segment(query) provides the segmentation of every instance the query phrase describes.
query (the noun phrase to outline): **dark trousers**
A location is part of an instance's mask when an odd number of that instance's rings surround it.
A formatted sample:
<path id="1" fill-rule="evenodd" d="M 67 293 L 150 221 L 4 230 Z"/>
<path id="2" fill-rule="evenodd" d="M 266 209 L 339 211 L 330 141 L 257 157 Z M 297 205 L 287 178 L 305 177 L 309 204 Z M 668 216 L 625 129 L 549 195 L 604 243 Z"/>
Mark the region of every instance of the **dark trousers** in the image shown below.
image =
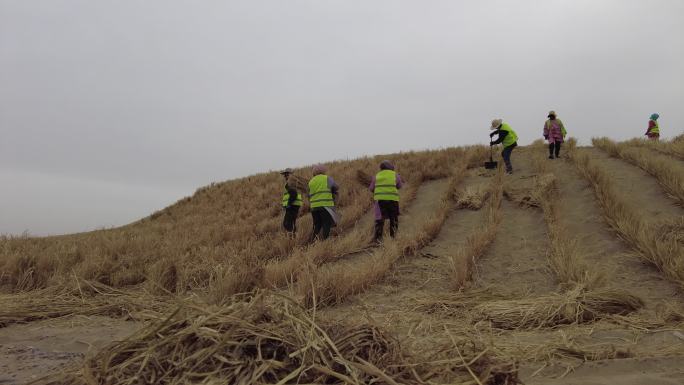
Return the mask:
<path id="1" fill-rule="evenodd" d="M 506 171 L 510 173 L 510 172 L 514 171 L 513 170 L 511 162 L 511 154 L 514 148 L 517 147 L 517 142 L 509 146 L 504 148 L 501 155 L 502 155 L 504 162 L 506 166 Z"/>
<path id="2" fill-rule="evenodd" d="M 559 156 L 561 146 L 561 142 L 556 142 L 554 143 L 549 143 L 549 154 L 550 158 L 553 158 L 555 151 L 555 157 L 558 158 Z"/>
<path id="3" fill-rule="evenodd" d="M 331 228 L 333 223 L 333 219 L 326 209 L 322 207 L 314 208 L 311 211 L 313 222 L 313 231 L 311 241 L 314 241 L 320 232 L 321 234 L 320 239 L 327 239 L 330 233 Z"/>
<path id="4" fill-rule="evenodd" d="M 298 206 L 291 206 L 286 208 L 283 221 L 283 226 L 285 230 L 289 233 L 296 233 L 296 222 L 298 215 L 300 207 Z"/>
<path id="5" fill-rule="evenodd" d="M 398 229 L 399 202 L 395 201 L 387 201 L 379 200 L 378 203 L 381 213 L 383 219 L 376 220 L 375 225 L 375 231 L 374 240 L 378 241 L 383 238 L 384 221 L 389 218 L 390 224 L 390 235 L 393 239 L 395 237 Z"/>

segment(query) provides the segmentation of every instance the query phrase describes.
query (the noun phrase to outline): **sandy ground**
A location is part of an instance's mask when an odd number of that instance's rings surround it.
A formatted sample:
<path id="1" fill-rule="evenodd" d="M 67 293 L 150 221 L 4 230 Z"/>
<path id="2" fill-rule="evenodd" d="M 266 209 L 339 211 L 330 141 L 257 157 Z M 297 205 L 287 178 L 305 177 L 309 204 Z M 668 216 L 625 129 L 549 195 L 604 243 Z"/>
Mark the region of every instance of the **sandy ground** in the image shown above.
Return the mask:
<path id="1" fill-rule="evenodd" d="M 525 385 L 610 385 L 614 384 L 627 385 L 679 385 L 684 384 L 684 357 L 672 357 L 670 358 L 637 358 L 614 360 L 606 360 L 586 363 L 577 368 L 568 375 L 562 378 L 555 378 L 548 376 L 529 377 L 530 369 L 523 370 L 522 376 L 525 380 Z"/>
<path id="2" fill-rule="evenodd" d="M 75 316 L 59 319 L 43 320 L 21 325 L 13 325 L 0 329 L 0 384 L 6 385 L 23 384 L 64 368 L 73 363 L 81 361 L 85 356 L 98 350 L 111 342 L 124 339 L 138 329 L 141 325 L 137 323 L 96 316 L 90 317 Z"/>

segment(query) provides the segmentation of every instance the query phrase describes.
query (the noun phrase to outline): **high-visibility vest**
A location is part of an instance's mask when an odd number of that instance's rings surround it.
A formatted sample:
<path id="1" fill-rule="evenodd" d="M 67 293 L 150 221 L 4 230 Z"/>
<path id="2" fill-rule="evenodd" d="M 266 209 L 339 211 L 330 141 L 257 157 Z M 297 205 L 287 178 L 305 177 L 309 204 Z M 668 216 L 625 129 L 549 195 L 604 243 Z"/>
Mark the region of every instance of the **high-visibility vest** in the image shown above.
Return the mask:
<path id="1" fill-rule="evenodd" d="M 287 188 L 285 188 L 282 199 L 282 205 L 283 207 L 287 207 L 290 199 L 290 194 L 287 190 Z M 295 206 L 302 206 L 302 198 L 301 194 L 297 191 L 297 195 L 292 205 Z"/>
<path id="2" fill-rule="evenodd" d="M 654 120 L 653 123 L 654 121 L 655 126 L 651 128 L 649 132 L 652 133 L 658 133 L 659 135 L 659 127 L 657 121 Z"/>
<path id="3" fill-rule="evenodd" d="M 513 130 L 507 123 L 503 123 L 501 127 L 500 128 L 501 131 L 505 131 L 508 133 L 505 137 L 502 143 L 504 147 L 508 147 L 515 143 L 516 143 L 518 138 L 516 133 Z"/>
<path id="4" fill-rule="evenodd" d="M 324 207 L 334 207 L 334 201 L 332 192 L 328 185 L 328 176 L 324 174 L 313 176 L 313 178 L 309 181 L 309 199 L 311 208 Z"/>
<path id="5" fill-rule="evenodd" d="M 395 171 L 391 170 L 382 170 L 376 174 L 374 192 L 374 201 L 399 201 L 399 194 L 396 186 L 397 182 L 397 176 Z"/>

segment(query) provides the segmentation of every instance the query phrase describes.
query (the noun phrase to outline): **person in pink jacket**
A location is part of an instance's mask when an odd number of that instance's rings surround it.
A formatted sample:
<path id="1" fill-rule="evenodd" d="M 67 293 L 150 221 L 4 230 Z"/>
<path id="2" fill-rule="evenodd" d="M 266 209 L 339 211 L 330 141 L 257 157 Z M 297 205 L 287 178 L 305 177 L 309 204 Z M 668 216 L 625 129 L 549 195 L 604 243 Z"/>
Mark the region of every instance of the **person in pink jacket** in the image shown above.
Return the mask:
<path id="1" fill-rule="evenodd" d="M 566 135 L 566 130 L 561 120 L 557 118 L 555 111 L 550 111 L 547 117 L 550 118 L 544 123 L 543 135 L 549 144 L 549 159 L 554 159 L 559 157 L 561 146 Z"/>

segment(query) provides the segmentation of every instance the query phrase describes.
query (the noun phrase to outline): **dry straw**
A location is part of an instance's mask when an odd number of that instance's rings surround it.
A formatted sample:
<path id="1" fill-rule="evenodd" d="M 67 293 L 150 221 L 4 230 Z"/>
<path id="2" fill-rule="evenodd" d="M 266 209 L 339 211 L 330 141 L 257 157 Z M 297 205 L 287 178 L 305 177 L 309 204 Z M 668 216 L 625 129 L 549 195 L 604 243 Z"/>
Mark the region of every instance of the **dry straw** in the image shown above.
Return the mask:
<path id="1" fill-rule="evenodd" d="M 633 139 L 620 143 L 626 146 L 641 147 L 647 148 L 665 155 L 671 156 L 684 161 L 684 135 L 680 135 L 669 141 L 656 141 L 641 139 Z"/>
<path id="2" fill-rule="evenodd" d="M 144 319 L 163 311 L 168 304 L 164 299 L 139 290 L 118 290 L 99 283 L 80 280 L 75 280 L 74 285 L 54 287 L 25 293 L 8 295 L 0 295 L 0 328 L 17 323 L 24 323 L 42 319 L 47 319 L 78 315 L 98 315 L 131 319 Z"/>
<path id="3" fill-rule="evenodd" d="M 626 315 L 643 307 L 643 301 L 639 298 L 626 292 L 606 289 L 591 291 L 585 291 L 581 286 L 563 293 L 522 299 L 490 301 L 477 305 L 473 310 L 477 318 L 488 321 L 496 328 L 509 329 L 554 327 L 559 325 L 592 322 L 610 315 Z"/>
<path id="4" fill-rule="evenodd" d="M 450 258 L 450 266 L 453 285 L 455 289 L 461 289 L 465 283 L 471 279 L 474 273 L 475 263 L 486 251 L 491 242 L 494 240 L 499 225 L 502 219 L 502 213 L 501 204 L 503 196 L 503 170 L 500 168 L 491 181 L 487 193 L 490 197 L 483 213 L 483 225 L 477 229 L 467 237 L 465 244 L 458 249 Z"/>
<path id="5" fill-rule="evenodd" d="M 572 159 L 579 170 L 590 182 L 593 186 L 597 197 L 602 207 L 607 221 L 620 235 L 624 239 L 636 249 L 641 257 L 663 272 L 667 277 L 684 286 L 684 247 L 677 237 L 667 232 L 663 233 L 659 225 L 654 225 L 635 208 L 630 207 L 620 193 L 615 190 L 611 181 L 609 174 L 585 154 L 579 152 L 572 154 Z"/>
<path id="6" fill-rule="evenodd" d="M 559 199 L 564 199 L 560 194 L 557 176 L 552 172 L 548 172 L 548 163 L 543 152 L 538 152 L 533 155 L 533 163 L 538 174 L 535 178 L 535 183 L 533 192 L 534 200 L 539 202 L 539 206 L 543 211 L 549 235 L 551 247 L 548 254 L 549 264 L 559 281 L 568 287 L 580 286 L 587 287 L 595 287 L 601 279 L 601 272 L 595 269 L 590 270 L 579 248 L 577 240 L 573 238 L 561 220 L 556 203 Z"/>
<path id="7" fill-rule="evenodd" d="M 225 383 L 238 384 L 333 383 L 364 384 L 380 381 L 395 383 L 405 376 L 400 366 L 402 359 L 398 343 L 375 327 L 367 324 L 347 325 L 313 320 L 312 314 L 288 298 L 258 293 L 242 297 L 236 296 L 233 302 L 220 307 L 186 303 L 170 315 L 141 330 L 126 340 L 109 346 L 85 362 L 79 372 L 68 374 L 53 383 L 95 384 L 106 383 L 111 385 L 150 384 Z"/>
<path id="8" fill-rule="evenodd" d="M 316 304 L 329 304 L 338 303 L 350 296 L 362 292 L 382 279 L 400 257 L 413 255 L 437 236 L 447 216 L 452 203 L 453 193 L 466 175 L 470 153 L 457 155 L 449 164 L 455 166 L 447 189 L 435 213 L 421 213 L 424 218 L 422 225 L 417 227 L 417 230 L 410 234 L 401 233 L 397 241 L 387 241 L 382 248 L 377 249 L 369 255 L 362 255 L 351 269 L 348 264 L 342 264 L 324 269 L 320 269 L 315 265 L 309 265 L 306 270 L 306 279 L 300 279 L 296 289 L 298 293 L 303 296 L 304 302 L 309 306 Z"/>
<path id="9" fill-rule="evenodd" d="M 465 208 L 473 210 L 480 210 L 490 195 L 490 188 L 481 184 L 477 184 L 475 185 L 468 185 L 457 193 L 457 198 L 456 203 L 458 208 Z"/>
<path id="10" fill-rule="evenodd" d="M 40 384 L 99 384 L 122 385 L 145 384 L 295 384 L 362 384 L 383 383 L 392 385 L 435 383 L 433 379 L 445 377 L 448 372 L 449 383 L 502 385 L 518 383 L 516 365 L 510 361 L 501 359 L 473 343 L 459 343 L 452 337 L 451 359 L 436 361 L 436 355 L 430 355 L 430 360 L 417 363 L 406 356 L 397 341 L 375 326 L 365 323 L 350 324 L 318 318 L 315 311 L 303 308 L 290 298 L 267 292 L 255 292 L 233 297 L 232 301 L 221 306 L 184 302 L 170 315 L 159 318 L 124 341 L 113 343 L 85 361 L 81 368 L 39 380 Z"/>
<path id="11" fill-rule="evenodd" d="M 673 162 L 671 158 L 654 153 L 645 148 L 629 146 L 631 144 L 616 143 L 607 138 L 592 139 L 593 145 L 606 151 L 612 156 L 623 159 L 641 168 L 645 171 L 654 176 L 669 195 L 673 197 L 680 205 L 684 205 L 684 168 L 677 162 Z"/>

